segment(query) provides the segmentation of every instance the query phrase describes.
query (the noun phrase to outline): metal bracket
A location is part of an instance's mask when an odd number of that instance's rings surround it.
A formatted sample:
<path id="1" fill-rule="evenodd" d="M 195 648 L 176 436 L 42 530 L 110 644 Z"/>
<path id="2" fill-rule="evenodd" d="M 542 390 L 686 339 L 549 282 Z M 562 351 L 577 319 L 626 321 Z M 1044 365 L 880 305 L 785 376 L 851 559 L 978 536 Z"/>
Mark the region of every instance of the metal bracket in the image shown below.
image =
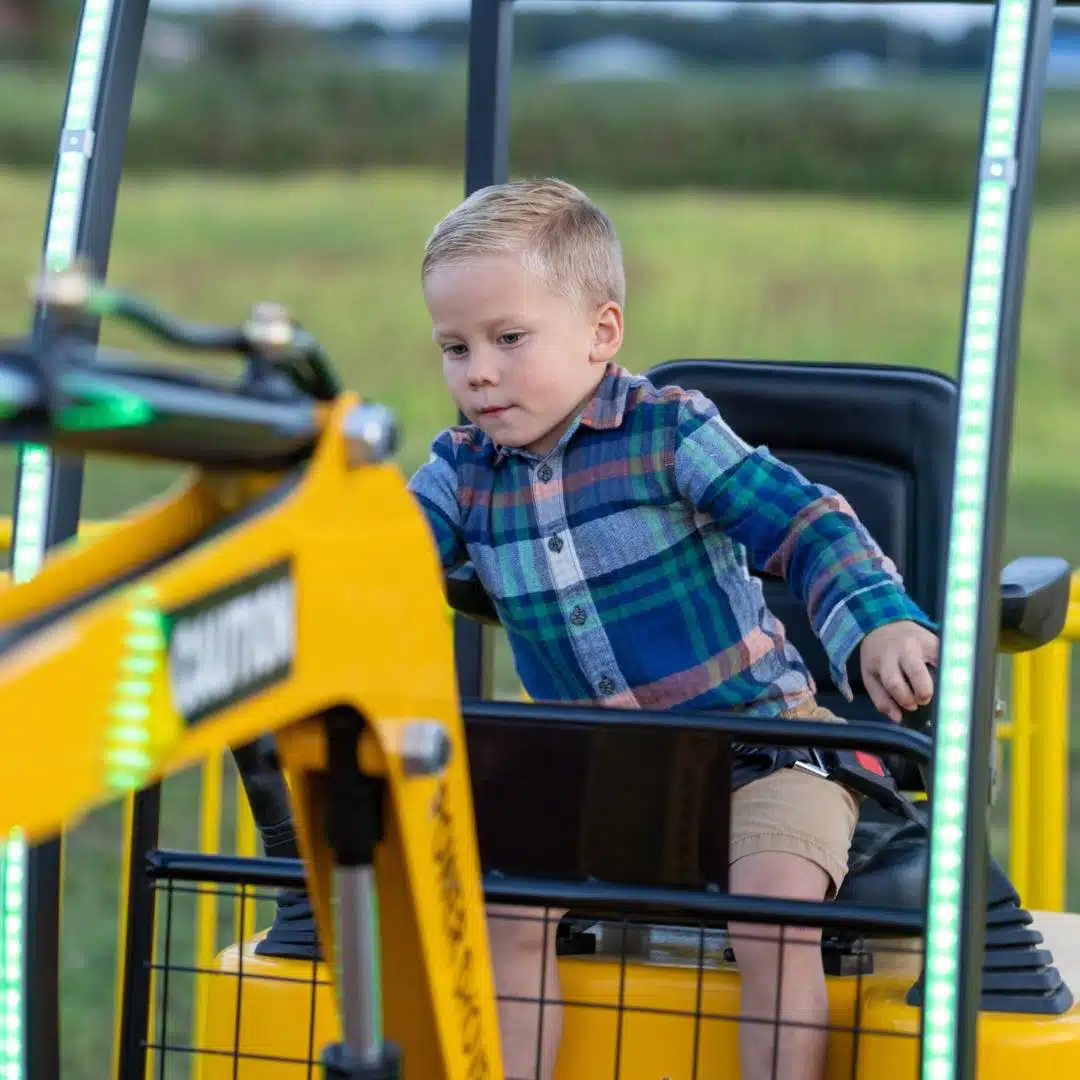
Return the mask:
<path id="1" fill-rule="evenodd" d="M 92 156 L 95 139 L 95 132 L 91 129 L 64 129 L 61 134 L 60 145 L 60 153 L 81 153 L 87 160 Z"/>
<path id="2" fill-rule="evenodd" d="M 987 155 L 982 158 L 980 164 L 980 180 L 1005 181 L 1012 190 L 1016 186 L 1018 166 L 1016 158 L 1012 156 L 1004 157 L 999 157 Z"/>
<path id="3" fill-rule="evenodd" d="M 819 752 L 816 748 L 810 747 L 808 750 L 813 759 L 813 763 L 798 761 L 793 763 L 792 768 L 801 770 L 828 780 L 829 772 L 825 767 Z"/>

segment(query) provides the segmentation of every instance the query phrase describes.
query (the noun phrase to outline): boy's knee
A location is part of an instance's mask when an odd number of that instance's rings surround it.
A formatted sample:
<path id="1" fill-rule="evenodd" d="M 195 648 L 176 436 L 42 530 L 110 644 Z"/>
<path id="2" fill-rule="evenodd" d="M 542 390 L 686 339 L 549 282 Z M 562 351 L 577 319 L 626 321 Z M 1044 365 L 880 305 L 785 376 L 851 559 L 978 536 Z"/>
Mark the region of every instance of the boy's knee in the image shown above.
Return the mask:
<path id="1" fill-rule="evenodd" d="M 744 979 L 775 983 L 777 966 L 815 969 L 821 966 L 820 945 L 822 932 L 819 927 L 790 925 L 782 926 L 745 922 L 732 922 L 727 930 Z M 761 852 L 738 860 L 731 867 L 730 891 L 734 894 L 813 901 L 823 901 L 831 885 L 830 875 L 819 865 L 805 857 L 785 852 Z"/>
<path id="2" fill-rule="evenodd" d="M 515 904 L 488 904 L 485 910 L 487 917 L 487 932 L 493 948 L 497 940 L 500 944 L 542 947 L 545 939 L 554 944 L 558 921 L 564 914 L 549 907 L 520 907 Z"/>
<path id="3" fill-rule="evenodd" d="M 492 951 L 521 952 L 536 951 L 554 947 L 556 932 L 561 913 L 551 909 L 489 904 L 486 909 L 489 939 Z"/>
<path id="4" fill-rule="evenodd" d="M 501 994 L 522 993 L 525 985 L 534 996 L 546 961 L 549 966 L 554 961 L 556 931 L 562 913 L 548 909 L 501 905 L 487 905 L 488 934 L 497 992 Z"/>

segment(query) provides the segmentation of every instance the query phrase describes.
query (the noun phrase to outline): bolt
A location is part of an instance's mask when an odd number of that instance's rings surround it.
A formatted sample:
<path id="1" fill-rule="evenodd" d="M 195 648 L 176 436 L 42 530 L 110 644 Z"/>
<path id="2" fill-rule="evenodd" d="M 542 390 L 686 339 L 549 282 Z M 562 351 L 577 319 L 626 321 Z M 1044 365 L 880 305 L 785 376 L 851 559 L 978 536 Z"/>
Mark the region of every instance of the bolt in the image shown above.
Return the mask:
<path id="1" fill-rule="evenodd" d="M 344 428 L 348 464 L 352 467 L 384 461 L 394 453 L 397 443 L 397 423 L 393 411 L 385 406 L 373 403 L 362 403 L 355 408 L 345 417 Z"/>
<path id="2" fill-rule="evenodd" d="M 245 338 L 252 347 L 267 353 L 276 353 L 284 351 L 291 345 L 294 335 L 293 323 L 286 308 L 282 305 L 274 302 L 261 302 L 253 306 L 247 322 L 244 327 Z"/>
<path id="3" fill-rule="evenodd" d="M 31 297 L 39 303 L 52 309 L 58 313 L 78 313 L 88 304 L 94 284 L 85 261 L 80 259 L 73 262 L 69 267 L 56 271 L 46 270 L 31 283 Z"/>
<path id="4" fill-rule="evenodd" d="M 402 735 L 400 751 L 405 776 L 429 776 L 442 771 L 449 762 L 451 755 L 451 743 L 444 726 L 440 723 L 432 721 L 416 721 L 405 726 Z"/>

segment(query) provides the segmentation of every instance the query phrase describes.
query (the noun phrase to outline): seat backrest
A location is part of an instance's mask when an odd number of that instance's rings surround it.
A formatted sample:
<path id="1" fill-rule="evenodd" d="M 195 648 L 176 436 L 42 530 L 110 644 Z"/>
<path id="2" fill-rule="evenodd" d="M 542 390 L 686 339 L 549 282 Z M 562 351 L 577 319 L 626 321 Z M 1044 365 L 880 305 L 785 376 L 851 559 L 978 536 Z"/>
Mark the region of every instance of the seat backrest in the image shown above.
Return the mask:
<path id="1" fill-rule="evenodd" d="M 955 381 L 937 372 L 893 366 L 772 361 L 685 359 L 664 363 L 647 373 L 655 384 L 699 391 L 714 402 L 727 423 L 749 444 L 765 446 L 812 481 L 828 485 L 843 495 L 899 570 L 911 595 L 934 619 L 939 617 L 947 545 L 957 398 Z M 811 628 L 803 606 L 781 580 L 762 577 L 767 602 L 810 667 L 823 697 L 832 697 L 833 686 L 823 648 Z M 864 692 L 855 656 L 848 670 L 856 695 Z"/>

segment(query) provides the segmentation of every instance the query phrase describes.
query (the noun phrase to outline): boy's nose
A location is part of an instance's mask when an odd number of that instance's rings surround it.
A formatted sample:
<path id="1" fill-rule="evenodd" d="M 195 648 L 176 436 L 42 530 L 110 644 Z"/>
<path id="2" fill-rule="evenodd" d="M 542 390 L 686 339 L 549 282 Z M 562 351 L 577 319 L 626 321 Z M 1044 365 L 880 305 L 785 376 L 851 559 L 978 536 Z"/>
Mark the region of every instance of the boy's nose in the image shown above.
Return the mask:
<path id="1" fill-rule="evenodd" d="M 468 370 L 468 378 L 470 386 L 475 387 L 492 384 L 497 381 L 497 365 L 491 356 L 474 351 L 470 358 L 470 362 Z"/>

